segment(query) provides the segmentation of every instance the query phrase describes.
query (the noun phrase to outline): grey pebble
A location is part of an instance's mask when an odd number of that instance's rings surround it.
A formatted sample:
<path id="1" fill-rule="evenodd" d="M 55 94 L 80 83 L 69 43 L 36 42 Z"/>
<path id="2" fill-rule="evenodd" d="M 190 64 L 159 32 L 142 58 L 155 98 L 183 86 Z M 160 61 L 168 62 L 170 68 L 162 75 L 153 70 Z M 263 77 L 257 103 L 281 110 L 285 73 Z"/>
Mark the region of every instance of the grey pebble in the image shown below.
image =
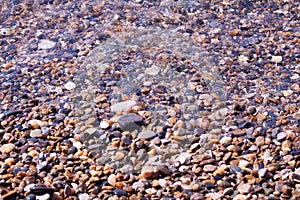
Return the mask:
<path id="1" fill-rule="evenodd" d="M 149 130 L 145 130 L 145 131 L 140 132 L 138 136 L 139 136 L 139 138 L 143 139 L 150 140 L 157 136 L 157 135 L 158 134 L 153 131 Z"/>

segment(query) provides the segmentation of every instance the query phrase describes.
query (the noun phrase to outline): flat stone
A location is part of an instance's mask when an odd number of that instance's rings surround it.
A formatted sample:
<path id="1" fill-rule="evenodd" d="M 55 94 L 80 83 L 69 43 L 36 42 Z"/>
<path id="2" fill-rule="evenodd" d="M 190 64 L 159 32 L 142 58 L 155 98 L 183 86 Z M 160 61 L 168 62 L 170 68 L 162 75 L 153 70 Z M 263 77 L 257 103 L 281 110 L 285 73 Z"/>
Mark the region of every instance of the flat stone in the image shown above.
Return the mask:
<path id="1" fill-rule="evenodd" d="M 191 196 L 191 200 L 200 200 L 204 199 L 204 195 L 199 193 L 196 193 Z"/>
<path id="2" fill-rule="evenodd" d="M 213 200 L 217 200 L 222 199 L 223 195 L 224 194 L 219 193 L 215 193 L 217 192 L 213 193 L 211 197 Z"/>
<path id="3" fill-rule="evenodd" d="M 13 144 L 3 144 L 0 148 L 0 152 L 2 152 L 4 154 L 8 154 L 15 149 L 15 145 Z"/>
<path id="4" fill-rule="evenodd" d="M 100 127 L 103 129 L 106 129 L 110 127 L 108 126 L 110 126 L 108 122 L 104 121 L 101 121 L 100 123 Z"/>
<path id="5" fill-rule="evenodd" d="M 248 200 L 249 198 L 245 195 L 241 194 L 237 194 L 239 195 L 234 196 L 233 200 Z"/>
<path id="6" fill-rule="evenodd" d="M 43 126 L 44 125 L 42 121 L 40 120 L 32 119 L 34 120 L 29 120 L 28 123 L 29 124 L 35 129 L 39 127 L 39 126 Z"/>
<path id="7" fill-rule="evenodd" d="M 143 139 L 150 140 L 157 136 L 157 135 L 158 134 L 153 131 L 149 130 L 145 130 L 141 132 L 140 132 L 138 136 L 139 136 L 139 138 Z"/>
<path id="8" fill-rule="evenodd" d="M 87 193 L 83 193 L 78 195 L 79 200 L 89 200 L 90 199 L 88 194 Z"/>
<path id="9" fill-rule="evenodd" d="M 290 96 L 292 93 L 293 95 L 293 91 L 291 90 L 282 90 L 283 95 L 286 97 Z"/>
<path id="10" fill-rule="evenodd" d="M 191 158 L 192 155 L 185 152 L 182 153 L 174 160 L 180 162 L 180 164 L 184 164 L 187 160 Z"/>
<path id="11" fill-rule="evenodd" d="M 130 132 L 134 130 L 138 130 L 142 128 L 138 125 L 141 124 L 143 122 L 143 118 L 138 115 L 133 113 L 129 113 L 129 114 L 124 115 L 119 118 L 118 121 L 117 121 L 120 126 L 120 128 L 124 131 L 128 131 Z"/>
<path id="12" fill-rule="evenodd" d="M 76 84 L 74 82 L 70 81 L 68 82 L 63 86 L 68 90 L 72 90 L 76 88 Z"/>
<path id="13" fill-rule="evenodd" d="M 47 50 L 45 49 L 50 49 L 54 47 L 55 47 L 56 44 L 57 43 L 49 40 L 43 39 L 41 40 L 40 41 L 38 45 L 38 48 L 40 49 Z"/>
<path id="14" fill-rule="evenodd" d="M 159 179 L 158 182 L 158 183 L 162 188 L 166 188 L 167 184 L 167 181 L 163 179 Z"/>
<path id="15" fill-rule="evenodd" d="M 272 56 L 271 61 L 272 62 L 276 62 L 277 63 L 282 61 L 282 56 Z"/>
<path id="16" fill-rule="evenodd" d="M 139 180 L 141 181 L 136 182 L 132 184 L 132 188 L 136 190 L 136 189 L 145 187 L 145 183 L 144 185 L 143 181 Z"/>
<path id="17" fill-rule="evenodd" d="M 238 166 L 243 169 L 244 168 L 245 168 L 251 163 L 249 161 L 241 159 Z"/>
<path id="18" fill-rule="evenodd" d="M 252 186 L 248 184 L 240 184 L 237 188 L 238 191 L 242 194 L 247 194 L 252 190 Z"/>
<path id="19" fill-rule="evenodd" d="M 246 134 L 245 133 L 245 131 L 241 129 L 235 129 L 233 132 L 234 135 L 239 136 Z"/>
<path id="20" fill-rule="evenodd" d="M 42 131 L 39 129 L 34 129 L 36 130 L 32 130 L 30 133 L 30 137 L 35 138 L 42 137 Z"/>
<path id="21" fill-rule="evenodd" d="M 118 189 L 118 188 L 114 190 L 114 194 L 120 197 L 121 196 L 126 196 L 127 194 L 127 192 L 122 189 Z"/>
<path id="22" fill-rule="evenodd" d="M 258 173 L 260 178 L 261 178 L 265 176 L 267 172 L 267 168 L 263 168 L 259 170 Z"/>
<path id="23" fill-rule="evenodd" d="M 116 184 L 116 176 L 113 174 L 112 174 L 108 177 L 107 181 L 110 185 L 115 186 Z"/>
<path id="24" fill-rule="evenodd" d="M 277 139 L 278 141 L 283 140 L 287 137 L 287 133 L 283 132 L 281 132 L 277 134 Z"/>
<path id="25" fill-rule="evenodd" d="M 167 166 L 163 165 L 160 165 L 156 166 L 157 171 L 161 174 L 167 176 L 169 176 L 171 173 L 171 171 Z"/>
<path id="26" fill-rule="evenodd" d="M 265 140 L 263 136 L 258 136 L 255 141 L 255 144 L 259 147 L 261 147 L 263 144 L 264 146 Z"/>
<path id="27" fill-rule="evenodd" d="M 36 200 L 49 200 L 50 198 L 50 194 L 46 193 L 47 194 L 40 195 L 36 195 Z"/>
<path id="28" fill-rule="evenodd" d="M 152 177 L 154 173 L 155 169 L 153 166 L 143 166 L 142 169 L 141 173 L 143 178 L 148 179 Z"/>
<path id="29" fill-rule="evenodd" d="M 219 144 L 227 144 L 231 142 L 232 140 L 232 138 L 230 137 L 225 136 L 221 138 L 219 142 L 221 143 Z"/>
<path id="30" fill-rule="evenodd" d="M 160 67 L 155 65 L 154 65 L 150 67 L 145 70 L 145 74 L 146 73 L 149 75 L 156 76 L 160 71 Z"/>
<path id="31" fill-rule="evenodd" d="M 111 104 L 111 111 L 114 112 L 121 112 L 130 108 L 136 105 L 136 101 L 132 100 L 129 100 L 125 101 L 113 104 L 112 106 Z"/>
<path id="32" fill-rule="evenodd" d="M 209 173 L 209 172 L 213 172 L 216 171 L 217 167 L 218 166 L 210 165 L 206 165 L 203 167 L 203 171 Z"/>

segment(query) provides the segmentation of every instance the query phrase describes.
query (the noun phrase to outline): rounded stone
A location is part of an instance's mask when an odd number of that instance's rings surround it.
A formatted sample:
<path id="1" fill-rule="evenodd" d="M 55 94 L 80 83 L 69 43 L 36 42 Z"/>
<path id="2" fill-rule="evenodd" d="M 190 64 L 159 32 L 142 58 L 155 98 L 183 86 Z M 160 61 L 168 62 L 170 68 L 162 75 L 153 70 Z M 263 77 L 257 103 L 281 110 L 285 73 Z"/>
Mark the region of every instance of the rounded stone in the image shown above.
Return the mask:
<path id="1" fill-rule="evenodd" d="M 113 104 L 112 106 L 111 104 L 111 112 L 121 112 L 130 108 L 136 105 L 136 101 L 132 100 L 128 100 L 126 101 L 125 101 Z"/>
<path id="2" fill-rule="evenodd" d="M 41 40 L 40 41 L 38 45 L 38 48 L 44 50 L 53 48 L 56 44 L 57 43 L 49 40 L 43 39 Z"/>
<path id="3" fill-rule="evenodd" d="M 42 135 L 42 131 L 40 129 L 36 129 L 30 132 L 30 137 L 35 138 L 41 137 Z"/>
<path id="4" fill-rule="evenodd" d="M 115 186 L 116 184 L 116 175 L 112 174 L 108 177 L 108 179 L 107 180 L 110 185 Z"/>
<path id="5" fill-rule="evenodd" d="M 150 140 L 157 136 L 157 135 L 158 134 L 153 131 L 149 130 L 145 130 L 145 131 L 140 132 L 138 136 L 139 138 L 143 139 Z"/>
<path id="6" fill-rule="evenodd" d="M 1 144 L 0 151 L 1 152 L 4 154 L 8 154 L 16 148 L 17 147 L 13 144 L 3 144 L 2 146 Z"/>
<path id="7" fill-rule="evenodd" d="M 68 82 L 64 85 L 67 90 L 72 90 L 76 88 L 76 84 L 74 82 L 70 81 Z"/>
<path id="8" fill-rule="evenodd" d="M 89 200 L 90 199 L 88 194 L 87 193 L 83 193 L 78 195 L 79 200 Z"/>

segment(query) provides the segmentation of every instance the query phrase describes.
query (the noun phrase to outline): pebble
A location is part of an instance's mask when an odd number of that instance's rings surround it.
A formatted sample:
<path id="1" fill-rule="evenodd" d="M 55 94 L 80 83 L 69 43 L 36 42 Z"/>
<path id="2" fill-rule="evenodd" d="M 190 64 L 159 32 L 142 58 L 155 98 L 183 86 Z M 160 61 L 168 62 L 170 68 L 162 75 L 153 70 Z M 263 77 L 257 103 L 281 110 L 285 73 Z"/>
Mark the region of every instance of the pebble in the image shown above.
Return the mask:
<path id="1" fill-rule="evenodd" d="M 192 155 L 184 152 L 182 153 L 176 157 L 175 161 L 177 161 L 181 164 L 184 164 L 187 160 L 191 158 Z"/>
<path id="2" fill-rule="evenodd" d="M 70 81 L 69 81 L 63 86 L 68 90 L 72 90 L 76 88 L 76 84 L 74 82 Z"/>
<path id="3" fill-rule="evenodd" d="M 279 141 L 284 140 L 287 136 L 288 135 L 284 132 L 279 132 L 277 135 L 277 140 Z"/>
<path id="4" fill-rule="evenodd" d="M 145 184 L 140 180 L 141 181 L 135 182 L 132 184 L 133 189 L 137 190 L 139 188 L 144 188 Z"/>
<path id="5" fill-rule="evenodd" d="M 106 129 L 110 127 L 110 124 L 109 123 L 105 121 L 101 121 L 100 124 L 100 126 L 102 129 Z"/>
<path id="6" fill-rule="evenodd" d="M 272 56 L 271 61 L 272 62 L 278 63 L 282 61 L 282 56 Z"/>
<path id="7" fill-rule="evenodd" d="M 203 167 L 203 171 L 209 173 L 210 172 L 214 172 L 217 168 L 217 166 L 213 165 L 206 165 Z"/>
<path id="8" fill-rule="evenodd" d="M 263 146 L 265 142 L 265 138 L 262 136 L 258 136 L 255 141 L 255 144 L 259 147 Z"/>
<path id="9" fill-rule="evenodd" d="M 201 200 L 205 198 L 203 194 L 197 193 L 196 193 L 192 195 L 190 199 L 193 200 Z"/>
<path id="10" fill-rule="evenodd" d="M 36 198 L 37 200 L 36 195 L 32 194 L 28 194 L 25 198 L 25 200 L 36 200 Z"/>
<path id="11" fill-rule="evenodd" d="M 50 194 L 46 193 L 47 194 L 40 195 L 36 195 L 36 200 L 49 200 L 51 198 Z"/>
<path id="12" fill-rule="evenodd" d="M 139 138 L 147 140 L 150 140 L 156 137 L 157 135 L 158 134 L 153 131 L 149 130 L 145 130 L 141 132 L 138 134 L 138 136 Z"/>
<path id="13" fill-rule="evenodd" d="M 0 151 L 1 152 L 4 154 L 8 154 L 14 150 L 15 150 L 16 146 L 13 144 L 3 144 L 2 146 L 1 144 Z"/>
<path id="14" fill-rule="evenodd" d="M 247 194 L 252 190 L 252 186 L 248 184 L 240 184 L 239 186 L 238 184 L 237 190 L 242 194 Z"/>
<path id="15" fill-rule="evenodd" d="M 112 106 L 111 104 L 111 112 L 121 112 L 130 108 L 136 105 L 136 101 L 132 100 L 128 100 L 126 101 L 125 101 L 113 104 Z"/>
<path id="16" fill-rule="evenodd" d="M 78 195 L 79 200 L 90 200 L 90 198 L 88 194 L 87 193 L 83 193 Z"/>
<path id="17" fill-rule="evenodd" d="M 234 196 L 233 200 L 249 200 L 249 196 L 248 198 L 247 196 L 242 194 L 237 194 L 239 195 Z"/>
<path id="18" fill-rule="evenodd" d="M 42 131 L 43 130 L 37 129 L 34 130 L 30 132 L 30 137 L 35 138 L 42 137 L 43 136 Z"/>
<path id="19" fill-rule="evenodd" d="M 235 129 L 233 132 L 234 135 L 239 136 L 246 134 L 245 133 L 245 131 L 241 129 Z"/>
<path id="20" fill-rule="evenodd" d="M 231 137 L 225 137 L 227 136 L 223 137 L 222 137 L 219 142 L 221 143 L 219 144 L 223 144 L 222 145 L 231 143 L 232 139 Z"/>
<path id="21" fill-rule="evenodd" d="M 130 132 L 134 130 L 139 130 L 140 128 L 139 123 L 140 125 L 143 121 L 143 118 L 136 114 L 132 113 L 128 114 L 126 114 L 121 116 L 117 121 L 123 131 L 128 131 Z"/>
<path id="22" fill-rule="evenodd" d="M 258 173 L 259 177 L 261 178 L 265 177 L 265 176 L 267 172 L 267 168 L 263 168 L 259 170 Z"/>
<path id="23" fill-rule="evenodd" d="M 126 196 L 127 194 L 127 192 L 121 189 L 115 189 L 114 192 L 114 194 L 120 197 L 121 196 Z"/>
<path id="24" fill-rule="evenodd" d="M 148 179 L 152 177 L 154 175 L 155 169 L 153 166 L 143 166 L 141 172 L 142 177 L 146 179 Z"/>
<path id="25" fill-rule="evenodd" d="M 110 185 L 115 186 L 117 181 L 116 180 L 116 175 L 113 174 L 109 175 L 109 176 L 107 180 Z"/>
<path id="26" fill-rule="evenodd" d="M 55 48 L 56 42 L 51 41 L 49 40 L 44 39 L 40 40 L 40 41 L 38 45 L 38 48 L 44 50 L 48 49 L 52 49 L 54 46 Z"/>

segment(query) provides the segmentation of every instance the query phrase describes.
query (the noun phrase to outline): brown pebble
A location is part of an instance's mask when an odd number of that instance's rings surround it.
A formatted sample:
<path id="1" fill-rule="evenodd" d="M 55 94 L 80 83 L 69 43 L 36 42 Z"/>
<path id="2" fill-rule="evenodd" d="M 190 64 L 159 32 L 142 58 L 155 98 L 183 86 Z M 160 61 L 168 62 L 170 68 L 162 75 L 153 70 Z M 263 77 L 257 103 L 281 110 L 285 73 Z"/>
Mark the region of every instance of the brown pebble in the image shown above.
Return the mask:
<path id="1" fill-rule="evenodd" d="M 155 170 L 153 166 L 143 166 L 141 173 L 141 174 L 143 178 L 147 179 L 151 178 L 154 174 L 154 170 Z"/>
<path id="2" fill-rule="evenodd" d="M 240 184 L 237 188 L 238 191 L 242 194 L 247 194 L 252 190 L 252 186 L 249 184 Z"/>
<path id="3" fill-rule="evenodd" d="M 214 172 L 217 168 L 217 166 L 211 165 L 206 165 L 203 167 L 203 171 L 206 172 Z"/>
<path id="4" fill-rule="evenodd" d="M 4 154 L 8 154 L 16 148 L 14 144 L 3 144 L 0 148 L 0 152 L 2 152 Z"/>
<path id="5" fill-rule="evenodd" d="M 239 29 L 235 29 L 231 31 L 230 30 L 229 35 L 232 37 L 240 34 L 240 30 Z"/>
<path id="6" fill-rule="evenodd" d="M 246 134 L 245 133 L 245 131 L 241 129 L 235 129 L 233 132 L 234 135 L 239 136 Z"/>
<path id="7" fill-rule="evenodd" d="M 282 189 L 283 194 L 290 195 L 292 191 L 292 188 L 286 185 L 284 185 L 283 184 Z"/>
<path id="8" fill-rule="evenodd" d="M 124 184 L 123 182 L 116 182 L 115 187 L 118 188 L 123 188 Z"/>

